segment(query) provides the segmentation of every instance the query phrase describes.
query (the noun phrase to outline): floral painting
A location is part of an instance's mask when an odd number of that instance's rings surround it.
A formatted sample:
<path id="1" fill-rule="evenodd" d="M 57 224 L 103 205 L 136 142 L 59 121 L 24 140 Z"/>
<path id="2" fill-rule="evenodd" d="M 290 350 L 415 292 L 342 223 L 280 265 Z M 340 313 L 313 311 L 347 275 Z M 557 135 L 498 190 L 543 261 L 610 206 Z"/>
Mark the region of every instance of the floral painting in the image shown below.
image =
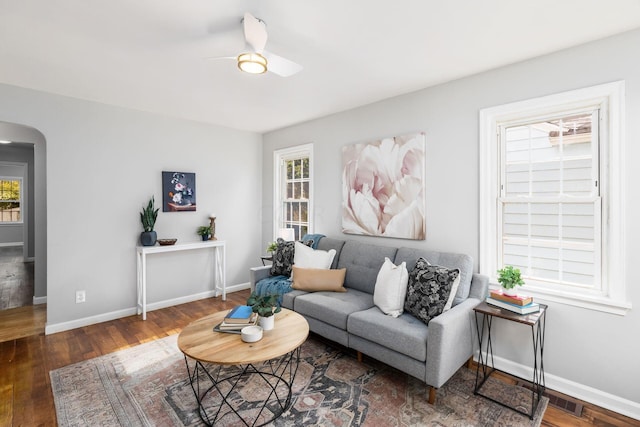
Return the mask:
<path id="1" fill-rule="evenodd" d="M 426 141 L 424 132 L 408 135 L 392 137 L 370 142 L 343 146 L 343 182 L 342 231 L 345 233 L 422 240 L 426 239 L 424 182 Z"/>
<path id="2" fill-rule="evenodd" d="M 168 172 L 162 171 L 163 200 L 163 212 L 196 211 L 196 206 L 195 173 L 177 172 Z"/>

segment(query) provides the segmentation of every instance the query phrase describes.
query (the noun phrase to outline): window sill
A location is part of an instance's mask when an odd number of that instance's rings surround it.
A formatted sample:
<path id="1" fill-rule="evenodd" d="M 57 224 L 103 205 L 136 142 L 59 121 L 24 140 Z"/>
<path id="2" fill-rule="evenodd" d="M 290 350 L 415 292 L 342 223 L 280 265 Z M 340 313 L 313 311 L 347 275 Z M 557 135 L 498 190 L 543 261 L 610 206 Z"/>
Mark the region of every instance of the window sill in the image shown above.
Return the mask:
<path id="1" fill-rule="evenodd" d="M 628 301 L 617 299 L 602 295 L 590 295 L 578 294 L 565 291 L 550 290 L 530 285 L 525 285 L 520 288 L 523 294 L 529 295 L 546 301 L 559 303 L 586 309 L 599 311 L 612 314 L 624 316 L 632 308 L 632 304 Z M 500 285 L 491 284 L 491 290 L 496 290 L 500 289 Z"/>

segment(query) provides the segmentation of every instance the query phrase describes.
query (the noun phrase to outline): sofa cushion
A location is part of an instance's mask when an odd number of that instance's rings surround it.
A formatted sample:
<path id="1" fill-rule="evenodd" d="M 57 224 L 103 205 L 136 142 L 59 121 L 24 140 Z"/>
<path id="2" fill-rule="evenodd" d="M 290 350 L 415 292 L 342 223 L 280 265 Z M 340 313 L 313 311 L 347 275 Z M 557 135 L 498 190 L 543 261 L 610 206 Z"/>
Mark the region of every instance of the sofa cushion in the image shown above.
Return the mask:
<path id="1" fill-rule="evenodd" d="M 291 288 L 298 290 L 302 290 L 310 292 L 324 291 L 347 292 L 343 286 L 346 270 L 342 269 L 331 270 L 327 269 L 301 268 L 294 264 L 292 271 L 293 283 Z"/>
<path id="2" fill-rule="evenodd" d="M 408 280 L 408 273 L 406 267 L 406 263 L 404 262 L 397 266 L 390 261 L 389 258 L 386 258 L 378 274 L 375 286 L 373 299 L 376 306 L 384 313 L 393 317 L 398 317 L 403 311 L 407 288 Z"/>
<path id="3" fill-rule="evenodd" d="M 273 254 L 273 258 L 270 273 L 273 276 L 279 275 L 290 276 L 291 274 L 291 266 L 293 265 L 295 249 L 295 241 L 286 241 L 279 237 L 276 242 L 277 244 L 276 249 Z"/>
<path id="4" fill-rule="evenodd" d="M 337 268 L 339 258 L 343 247 L 346 241 L 331 238 L 327 237 L 322 237 L 318 242 L 316 249 L 328 251 L 332 249 L 336 250 L 336 254 L 333 260 L 331 267 L 333 269 Z"/>
<path id="5" fill-rule="evenodd" d="M 342 329 L 346 331 L 347 327 L 347 320 L 348 316 L 355 312 L 368 309 L 373 306 L 373 297 L 371 294 L 352 289 L 347 289 L 347 292 L 342 293 L 321 291 L 300 295 L 295 298 L 294 305 L 295 311 L 305 316 L 309 316 L 313 318 L 321 320 L 335 327 Z"/>
<path id="6" fill-rule="evenodd" d="M 346 268 L 347 270 L 345 281 L 345 287 L 354 289 L 371 294 L 374 293 L 375 284 L 378 273 L 386 257 L 392 260 L 396 257 L 397 248 L 372 245 L 350 240 L 346 242 L 343 247 L 338 262 L 338 268 Z"/>
<path id="7" fill-rule="evenodd" d="M 269 273 L 273 276 L 279 275 L 290 276 L 291 274 L 291 267 L 294 263 L 295 249 L 295 241 L 286 241 L 279 237 L 276 242 L 277 246 L 275 251 L 273 254 L 272 265 Z M 313 244 L 313 240 L 309 240 L 303 243 L 307 246 L 311 246 Z"/>
<path id="8" fill-rule="evenodd" d="M 322 269 L 329 269 L 331 266 L 336 253 L 336 249 L 331 249 L 327 251 L 318 249 L 314 249 L 300 242 L 295 242 L 294 265 L 295 265 L 301 268 Z"/>
<path id="9" fill-rule="evenodd" d="M 396 265 L 406 261 L 408 271 L 411 271 L 414 267 L 418 258 L 423 257 L 431 264 L 452 268 L 456 268 L 460 270 L 460 282 L 453 301 L 453 306 L 457 305 L 468 298 L 472 281 L 474 264 L 472 257 L 468 255 L 442 252 L 424 250 L 412 248 L 399 248 L 394 261 Z"/>
<path id="10" fill-rule="evenodd" d="M 419 319 L 428 324 L 430 320 L 442 313 L 447 302 L 453 285 L 459 274 L 459 269 L 449 269 L 445 267 L 431 265 L 423 258 L 419 258 L 414 268 L 409 275 L 409 282 L 405 304 L 405 310 Z"/>
<path id="11" fill-rule="evenodd" d="M 347 327 L 349 333 L 399 352 L 419 361 L 426 361 L 426 354 L 428 327 L 424 323 L 407 313 L 403 314 L 396 318 L 392 318 L 386 315 L 375 306 L 367 310 L 357 312 L 349 316 Z"/>

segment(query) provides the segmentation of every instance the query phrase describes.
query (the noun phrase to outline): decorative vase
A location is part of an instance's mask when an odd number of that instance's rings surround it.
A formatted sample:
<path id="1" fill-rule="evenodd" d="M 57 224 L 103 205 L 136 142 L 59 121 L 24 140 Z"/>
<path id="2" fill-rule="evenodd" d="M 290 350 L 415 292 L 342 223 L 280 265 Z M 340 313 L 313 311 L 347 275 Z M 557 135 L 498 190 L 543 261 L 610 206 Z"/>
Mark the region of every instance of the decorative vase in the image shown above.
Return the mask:
<path id="1" fill-rule="evenodd" d="M 259 326 L 261 326 L 265 331 L 267 330 L 271 330 L 274 328 L 275 324 L 275 316 L 271 315 L 273 316 L 264 317 L 260 317 L 259 322 Z"/>
<path id="2" fill-rule="evenodd" d="M 514 288 L 508 288 L 510 289 L 504 288 L 502 289 L 504 294 L 510 296 L 517 296 L 517 291 L 516 287 L 512 287 Z"/>
<path id="3" fill-rule="evenodd" d="M 140 237 L 140 241 L 143 246 L 153 246 L 156 244 L 157 238 L 157 233 L 154 231 L 146 232 L 146 231 L 141 233 Z"/>

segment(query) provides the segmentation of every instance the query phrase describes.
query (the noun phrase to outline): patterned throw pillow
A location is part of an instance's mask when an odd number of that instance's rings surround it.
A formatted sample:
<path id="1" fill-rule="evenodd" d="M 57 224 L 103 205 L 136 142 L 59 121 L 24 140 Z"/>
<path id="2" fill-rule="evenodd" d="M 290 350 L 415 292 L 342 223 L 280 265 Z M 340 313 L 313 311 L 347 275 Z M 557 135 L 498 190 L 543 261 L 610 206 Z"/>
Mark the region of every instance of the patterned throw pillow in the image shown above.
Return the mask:
<path id="1" fill-rule="evenodd" d="M 277 247 L 273 255 L 272 265 L 270 271 L 270 275 L 274 276 L 279 275 L 290 276 L 294 262 L 295 246 L 295 241 L 286 241 L 279 237 L 276 242 L 277 243 Z M 302 243 L 308 246 L 312 246 L 313 240 L 309 240 Z"/>
<path id="2" fill-rule="evenodd" d="M 406 299 L 404 307 L 405 311 L 411 314 L 425 323 L 428 324 L 430 320 L 442 313 L 451 293 L 452 287 L 456 279 L 459 275 L 459 269 L 449 269 L 445 267 L 431 265 L 423 258 L 419 258 L 414 269 L 410 273 Z"/>

